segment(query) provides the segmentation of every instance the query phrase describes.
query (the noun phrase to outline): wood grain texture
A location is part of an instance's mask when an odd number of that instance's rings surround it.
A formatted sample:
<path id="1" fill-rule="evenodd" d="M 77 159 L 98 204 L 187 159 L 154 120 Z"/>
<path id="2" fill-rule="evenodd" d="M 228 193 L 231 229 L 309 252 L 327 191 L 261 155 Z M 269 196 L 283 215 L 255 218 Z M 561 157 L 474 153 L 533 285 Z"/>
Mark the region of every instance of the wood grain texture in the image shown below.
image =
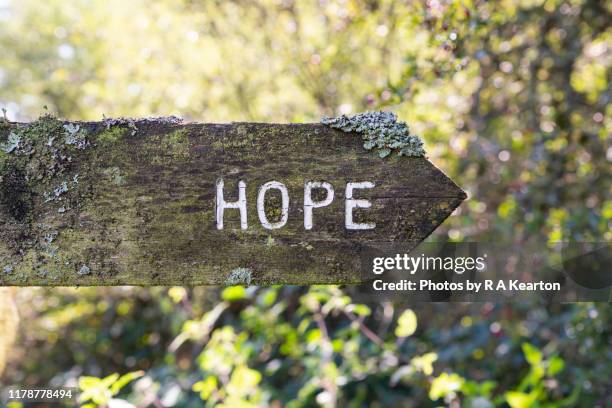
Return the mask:
<path id="1" fill-rule="evenodd" d="M 101 123 L 80 123 L 91 145 L 86 149 L 72 151 L 68 166 L 43 181 L 2 178 L 4 199 L 0 203 L 0 285 L 223 285 L 234 268 L 249 268 L 252 284 L 300 284 L 357 282 L 360 278 L 360 253 L 364 245 L 375 241 L 417 244 L 433 231 L 466 197 L 465 193 L 426 159 L 393 156 L 383 159 L 363 149 L 360 136 L 341 132 L 319 124 L 265 124 L 251 123 L 178 125 L 143 121 L 134 135 L 129 128 L 107 128 Z M 257 192 L 261 185 L 274 179 L 287 186 L 290 200 L 288 223 L 280 229 L 268 230 L 261 227 L 256 210 Z M 248 230 L 241 230 L 238 210 L 225 210 L 224 230 L 217 230 L 215 212 L 216 180 L 224 178 L 226 201 L 237 200 L 239 179 L 247 184 Z M 334 186 L 335 196 L 331 206 L 314 209 L 314 227 L 308 231 L 304 229 L 303 198 L 305 181 L 326 181 Z M 344 224 L 346 182 L 372 181 L 377 186 L 369 190 L 356 190 L 355 197 L 371 200 L 372 208 L 355 210 L 355 222 L 376 222 L 376 229 L 363 231 L 347 230 Z M 266 213 L 270 220 L 279 220 L 280 194 L 273 190 L 266 195 Z M 66 181 L 69 191 L 45 203 L 45 193 Z M 6 186 L 19 187 L 19 195 Z M 8 265 L 10 273 L 1 272 Z"/>

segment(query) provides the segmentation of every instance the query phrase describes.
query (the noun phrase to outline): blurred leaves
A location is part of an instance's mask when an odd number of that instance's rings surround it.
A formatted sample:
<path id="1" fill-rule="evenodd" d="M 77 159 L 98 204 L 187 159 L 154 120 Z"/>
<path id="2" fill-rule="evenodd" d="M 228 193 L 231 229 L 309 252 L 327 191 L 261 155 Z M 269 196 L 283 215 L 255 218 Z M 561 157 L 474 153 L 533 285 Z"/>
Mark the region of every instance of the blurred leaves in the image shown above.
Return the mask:
<path id="1" fill-rule="evenodd" d="M 12 121 L 36 118 L 44 105 L 64 117 L 87 120 L 110 116 L 155 116 L 175 114 L 190 120 L 218 122 L 237 120 L 288 122 L 318 121 L 321 116 L 380 109 L 392 110 L 424 139 L 430 159 L 468 191 L 470 198 L 432 235 L 432 240 L 501 242 L 517 247 L 536 242 L 611 240 L 610 174 L 612 115 L 609 87 L 612 58 L 609 4 L 597 0 L 396 2 L 391 0 L 261 1 L 75 1 L 0 1 L 0 104 Z M 21 336 L 6 374 L 7 381 L 31 386 L 86 381 L 99 401 L 115 399 L 107 373 L 146 370 L 147 375 L 119 392 L 136 406 L 291 406 L 425 406 L 437 404 L 472 406 L 610 406 L 610 305 L 544 305 L 425 305 L 355 304 L 350 289 L 321 286 L 309 288 L 86 288 L 28 289 L 17 292 L 22 316 Z"/>
<path id="2" fill-rule="evenodd" d="M 79 402 L 84 403 L 91 402 L 82 406 L 89 407 L 104 406 L 108 405 L 112 398 L 118 394 L 124 387 L 134 380 L 144 375 L 143 370 L 126 374 L 121 376 L 116 373 L 103 378 L 84 376 L 79 379 L 79 387 L 81 391 L 79 398 Z"/>
<path id="3" fill-rule="evenodd" d="M 417 328 L 417 318 L 415 313 L 411 309 L 406 309 L 401 315 L 398 320 L 398 324 L 394 334 L 399 337 L 407 337 L 413 335 Z"/>
<path id="4" fill-rule="evenodd" d="M 240 286 L 230 286 L 232 287 L 225 288 L 223 291 L 221 296 L 224 300 L 232 302 L 240 300 L 245 298 L 246 296 L 246 290 L 244 287 Z"/>
<path id="5" fill-rule="evenodd" d="M 433 379 L 429 392 L 429 396 L 431 400 L 436 400 L 459 391 L 463 385 L 465 380 L 460 376 L 454 373 L 450 374 L 443 372 L 438 376 Z"/>

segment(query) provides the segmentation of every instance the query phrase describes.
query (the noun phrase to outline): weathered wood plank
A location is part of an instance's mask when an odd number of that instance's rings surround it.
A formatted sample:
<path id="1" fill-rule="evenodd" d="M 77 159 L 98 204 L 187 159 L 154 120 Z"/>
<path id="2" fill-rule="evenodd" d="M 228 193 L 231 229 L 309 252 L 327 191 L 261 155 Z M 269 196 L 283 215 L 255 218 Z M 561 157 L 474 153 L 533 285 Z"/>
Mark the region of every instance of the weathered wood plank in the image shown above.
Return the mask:
<path id="1" fill-rule="evenodd" d="M 5 123 L 0 129 L 0 140 L 6 148 L 0 163 L 0 285 L 199 285 L 232 283 L 238 275 L 253 284 L 282 284 L 343 283 L 359 281 L 359 253 L 363 245 L 373 241 L 400 241 L 416 245 L 436 228 L 463 200 L 466 194 L 425 158 L 391 156 L 383 159 L 363 149 L 360 135 L 344 133 L 319 124 L 177 124 L 160 121 L 136 122 L 137 132 L 124 125 L 107 126 L 102 123 L 76 123 L 79 129 L 64 126 L 68 123 L 45 118 L 29 126 Z M 261 226 L 256 207 L 259 187 L 273 180 L 285 184 L 289 198 L 288 220 L 282 228 L 270 230 Z M 304 229 L 304 187 L 308 181 L 328 182 L 335 188 L 332 204 L 313 210 L 313 229 Z M 225 201 L 237 201 L 239 180 L 246 184 L 248 230 L 241 229 L 239 209 L 225 209 L 223 230 L 218 230 L 215 208 L 218 179 L 223 179 Z M 353 230 L 346 229 L 345 189 L 348 182 L 373 182 L 373 188 L 355 190 L 354 199 L 369 199 L 372 208 L 355 208 L 354 223 L 376 223 L 375 229 Z M 281 193 L 273 188 L 265 196 L 265 214 L 272 223 L 281 220 Z M 6 154 L 10 133 L 21 135 L 17 148 Z M 313 201 L 325 199 L 322 189 L 313 189 Z"/>

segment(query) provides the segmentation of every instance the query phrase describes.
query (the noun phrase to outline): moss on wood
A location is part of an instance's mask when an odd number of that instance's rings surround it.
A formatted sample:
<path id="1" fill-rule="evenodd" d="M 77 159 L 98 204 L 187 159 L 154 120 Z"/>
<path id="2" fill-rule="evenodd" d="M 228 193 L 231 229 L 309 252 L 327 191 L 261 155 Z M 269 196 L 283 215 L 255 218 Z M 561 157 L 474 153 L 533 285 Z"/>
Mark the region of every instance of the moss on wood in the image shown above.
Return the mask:
<path id="1" fill-rule="evenodd" d="M 30 124 L 0 123 L 0 285 L 166 285 L 227 284 L 234 270 L 250 270 L 250 284 L 276 284 L 343 283 L 359 281 L 359 246 L 377 240 L 417 243 L 424 238 L 465 198 L 465 194 L 424 158 L 395 156 L 382 160 L 364 151 L 355 137 L 319 124 L 287 125 L 242 123 L 222 125 L 206 124 L 180 124 L 175 120 L 125 120 L 97 122 L 64 122 L 47 115 Z M 291 201 L 288 225 L 272 232 L 261 227 L 255 209 L 258 187 L 271 179 L 283 182 L 289 191 Z M 378 188 L 362 195 L 374 203 L 370 210 L 356 213 L 356 220 L 376 220 L 378 229 L 357 233 L 344 229 L 343 187 L 347 181 L 373 180 Z M 246 180 L 249 211 L 249 230 L 241 230 L 236 212 L 228 211 L 223 232 L 215 229 L 215 180 L 224 176 L 228 200 L 236 199 L 238 180 Z M 336 186 L 336 198 L 329 207 L 315 211 L 315 228 L 307 233 L 303 227 L 303 186 L 305 180 L 326 180 Z M 280 199 L 272 190 L 266 198 L 266 213 L 270 220 L 278 220 Z"/>

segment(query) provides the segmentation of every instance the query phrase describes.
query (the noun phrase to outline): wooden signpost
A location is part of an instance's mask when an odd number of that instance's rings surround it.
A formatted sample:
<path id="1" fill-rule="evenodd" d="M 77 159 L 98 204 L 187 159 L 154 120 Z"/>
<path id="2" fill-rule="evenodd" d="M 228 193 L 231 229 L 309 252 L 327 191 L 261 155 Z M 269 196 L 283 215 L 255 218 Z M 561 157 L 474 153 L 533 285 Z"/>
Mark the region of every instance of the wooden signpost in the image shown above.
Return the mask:
<path id="1" fill-rule="evenodd" d="M 146 120 L 109 120 L 93 123 L 63 122 L 45 116 L 28 126 L 0 121 L 0 253 L 0 285 L 200 285 L 348 283 L 360 281 L 360 251 L 369 242 L 401 242 L 416 245 L 431 233 L 466 197 L 465 193 L 424 157 L 401 157 L 393 153 L 384 159 L 365 149 L 359 135 L 339 131 L 323 124 L 272 124 L 250 123 L 214 124 L 182 124 L 172 119 Z"/>

